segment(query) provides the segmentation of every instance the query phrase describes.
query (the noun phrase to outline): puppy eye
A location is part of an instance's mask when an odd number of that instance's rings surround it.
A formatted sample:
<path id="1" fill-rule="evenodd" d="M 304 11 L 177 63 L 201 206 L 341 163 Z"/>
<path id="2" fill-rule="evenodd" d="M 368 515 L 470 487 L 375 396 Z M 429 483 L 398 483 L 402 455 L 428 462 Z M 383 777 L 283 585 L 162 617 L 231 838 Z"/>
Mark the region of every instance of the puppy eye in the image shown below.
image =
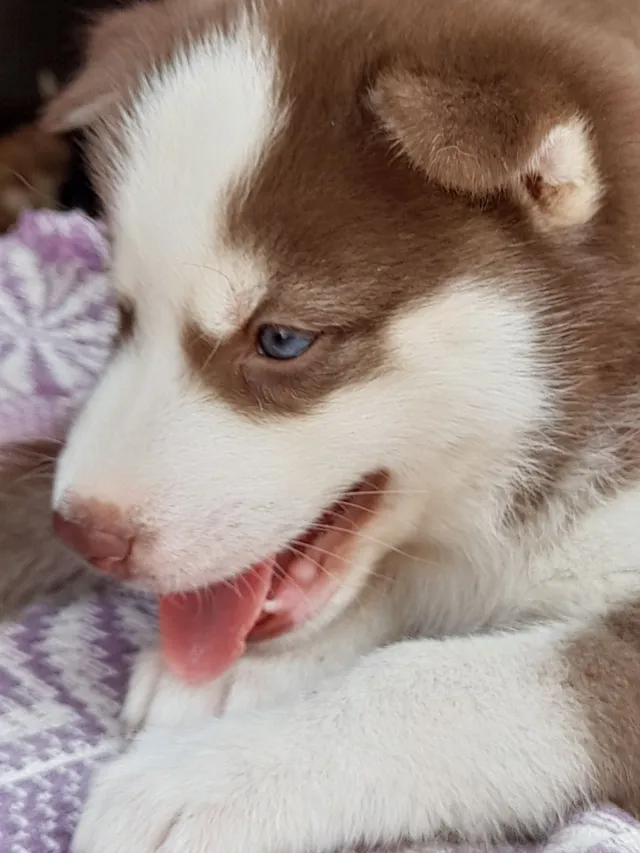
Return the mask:
<path id="1" fill-rule="evenodd" d="M 297 358 L 304 354 L 312 345 L 318 336 L 314 333 L 276 325 L 263 325 L 258 331 L 257 339 L 259 353 L 268 358 L 278 360 L 288 360 Z"/>

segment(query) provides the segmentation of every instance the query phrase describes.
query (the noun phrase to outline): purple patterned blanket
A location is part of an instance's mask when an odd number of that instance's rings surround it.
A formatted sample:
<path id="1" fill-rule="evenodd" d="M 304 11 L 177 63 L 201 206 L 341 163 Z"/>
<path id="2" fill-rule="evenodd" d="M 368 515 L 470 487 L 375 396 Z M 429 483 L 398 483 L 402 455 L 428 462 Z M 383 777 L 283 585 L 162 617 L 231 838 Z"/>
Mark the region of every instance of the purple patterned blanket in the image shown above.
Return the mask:
<path id="1" fill-rule="evenodd" d="M 154 623 L 147 604 L 126 592 L 96 589 L 91 596 L 69 605 L 54 601 L 32 607 L 19 623 L 0 626 L 0 853 L 66 853 L 93 765 L 117 750 L 117 716 L 135 650 L 151 641 Z M 27 215 L 16 232 L 0 239 L 0 442 L 19 437 L 57 435 L 80 402 L 106 359 L 114 323 L 106 285 L 107 244 L 100 228 L 79 214 L 42 213 Z M 640 824 L 615 809 L 605 808 L 579 817 L 544 844 L 529 849 L 538 853 L 640 853 Z"/>

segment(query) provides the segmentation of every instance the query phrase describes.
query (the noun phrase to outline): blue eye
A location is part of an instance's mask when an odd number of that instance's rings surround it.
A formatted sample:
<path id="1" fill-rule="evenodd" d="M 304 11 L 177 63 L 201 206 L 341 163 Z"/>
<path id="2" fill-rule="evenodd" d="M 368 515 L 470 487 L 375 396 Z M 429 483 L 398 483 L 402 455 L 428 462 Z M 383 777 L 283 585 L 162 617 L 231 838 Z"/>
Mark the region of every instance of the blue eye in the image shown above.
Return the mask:
<path id="1" fill-rule="evenodd" d="M 288 360 L 298 358 L 309 349 L 316 339 L 316 335 L 311 332 L 302 331 L 286 327 L 273 325 L 263 325 L 258 331 L 258 342 L 260 354 L 268 358 L 278 360 Z"/>

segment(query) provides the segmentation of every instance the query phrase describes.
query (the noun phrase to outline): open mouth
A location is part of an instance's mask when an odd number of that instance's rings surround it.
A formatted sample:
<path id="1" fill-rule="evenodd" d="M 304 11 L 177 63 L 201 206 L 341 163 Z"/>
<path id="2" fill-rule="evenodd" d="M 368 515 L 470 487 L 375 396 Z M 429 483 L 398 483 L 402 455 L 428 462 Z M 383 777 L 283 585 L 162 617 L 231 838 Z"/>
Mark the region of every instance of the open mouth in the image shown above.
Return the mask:
<path id="1" fill-rule="evenodd" d="M 338 590 L 349 571 L 350 556 L 364 527 L 377 515 L 388 479 L 387 472 L 379 471 L 365 477 L 315 520 L 305 533 L 289 543 L 280 551 L 233 578 L 196 591 L 166 595 L 160 600 L 160 635 L 166 661 L 176 674 L 192 683 L 218 678 L 242 654 L 247 643 L 270 639 L 299 627 L 324 607 Z"/>

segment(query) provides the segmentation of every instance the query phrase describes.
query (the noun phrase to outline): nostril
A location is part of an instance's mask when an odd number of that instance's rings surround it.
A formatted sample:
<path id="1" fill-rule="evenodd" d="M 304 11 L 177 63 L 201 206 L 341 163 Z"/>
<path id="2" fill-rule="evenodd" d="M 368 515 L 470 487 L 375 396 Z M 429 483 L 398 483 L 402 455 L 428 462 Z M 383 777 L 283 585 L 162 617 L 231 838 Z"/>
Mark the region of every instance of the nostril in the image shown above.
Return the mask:
<path id="1" fill-rule="evenodd" d="M 53 512 L 53 530 L 62 542 L 77 552 L 98 569 L 123 578 L 129 574 L 126 562 L 132 547 L 133 536 L 126 527 L 113 521 L 108 522 L 97 513 L 84 513 L 76 519 L 66 518 L 59 512 Z"/>
<path id="2" fill-rule="evenodd" d="M 120 534 L 94 527 L 91 523 L 83 523 L 67 520 L 58 513 L 54 513 L 53 524 L 56 535 L 64 542 L 87 558 L 104 559 L 108 558 L 123 559 L 127 556 L 130 546 L 130 539 L 124 537 Z"/>

